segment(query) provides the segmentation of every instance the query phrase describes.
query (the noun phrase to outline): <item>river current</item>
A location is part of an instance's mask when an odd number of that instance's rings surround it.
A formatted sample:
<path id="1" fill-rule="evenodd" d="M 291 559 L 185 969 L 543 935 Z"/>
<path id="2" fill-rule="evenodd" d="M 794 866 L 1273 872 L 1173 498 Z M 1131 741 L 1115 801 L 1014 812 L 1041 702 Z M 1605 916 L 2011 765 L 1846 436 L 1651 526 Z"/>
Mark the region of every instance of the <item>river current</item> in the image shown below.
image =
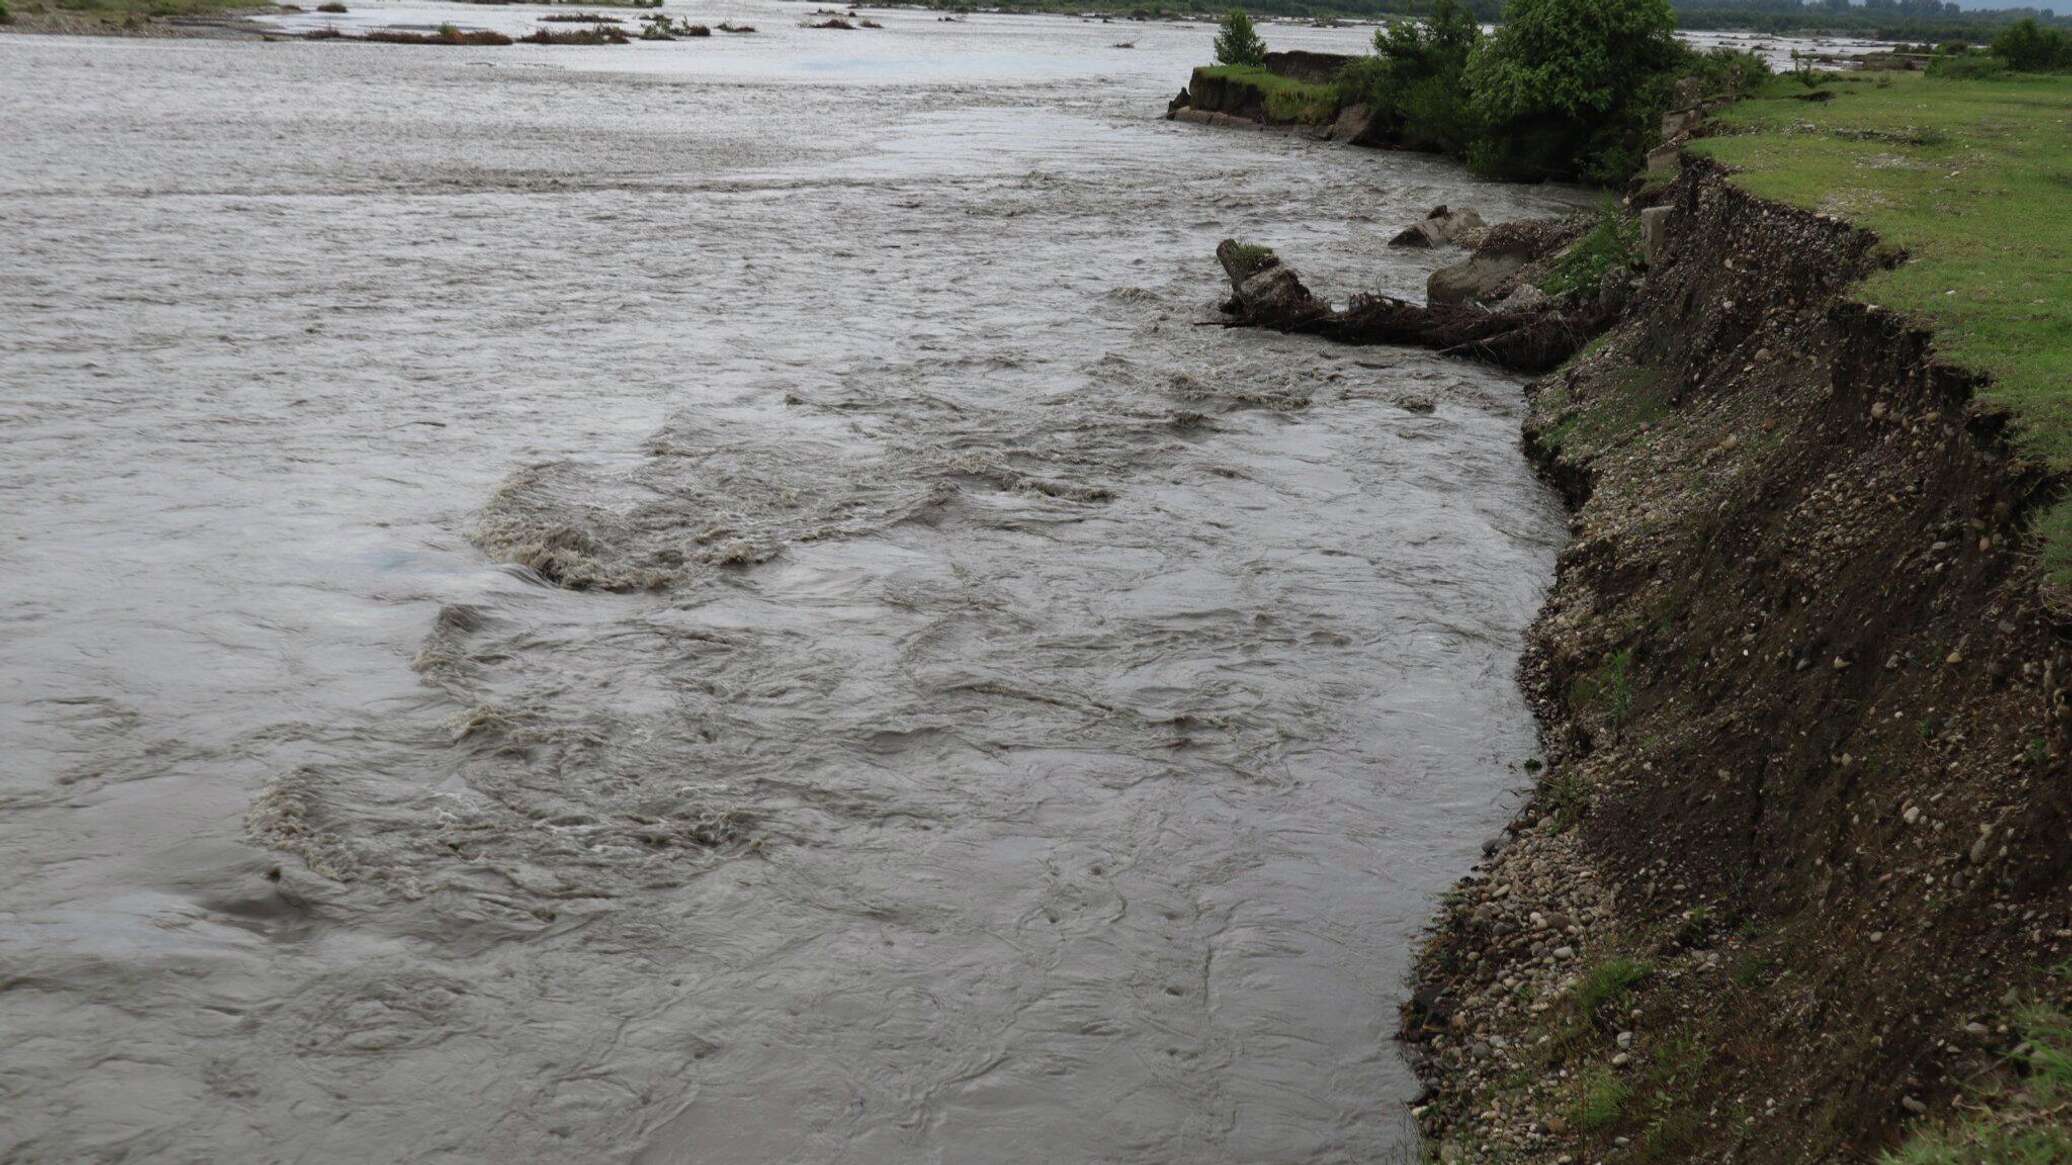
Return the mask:
<path id="1" fill-rule="evenodd" d="M 1434 355 L 1196 326 L 1217 319 L 1220 237 L 1272 243 L 1321 291 L 1414 293 L 1445 255 L 1383 246 L 1435 203 L 1476 206 L 1490 222 L 1552 210 L 1561 193 L 1478 183 L 1444 161 L 1164 122 L 1156 115 L 1211 42 L 1209 27 L 885 12 L 883 31 L 806 31 L 797 4 L 670 5 L 684 16 L 755 23 L 758 35 L 598 49 L 0 38 L 0 868 L 0 1157 L 10 1161 L 1373 1162 L 1399 1149 L 1412 1084 L 1389 1038 L 1412 942 L 1436 895 L 1503 818 L 1534 735 L 1511 672 L 1564 527 L 1517 451 L 1518 382 Z M 355 1 L 341 25 L 458 22 L 523 31 L 542 10 Z M 1268 28 L 1275 46 L 1356 51 L 1368 31 Z"/>

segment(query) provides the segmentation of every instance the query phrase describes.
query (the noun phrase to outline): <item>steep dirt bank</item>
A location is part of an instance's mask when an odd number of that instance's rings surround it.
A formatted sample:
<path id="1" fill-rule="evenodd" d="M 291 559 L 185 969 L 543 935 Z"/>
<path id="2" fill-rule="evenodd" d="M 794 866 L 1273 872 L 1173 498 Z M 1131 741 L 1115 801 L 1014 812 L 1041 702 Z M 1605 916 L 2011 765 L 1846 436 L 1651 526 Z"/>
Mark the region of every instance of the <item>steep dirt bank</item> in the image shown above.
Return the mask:
<path id="1" fill-rule="evenodd" d="M 1689 159 L 1671 189 L 1664 252 L 1615 326 L 1569 365 L 1534 384 L 1525 446 L 1574 506 L 1573 533 L 1521 671 L 1544 730 L 1545 764 L 1526 808 L 1448 899 L 1421 960 L 1402 1032 L 1431 1092 L 1416 1113 L 1448 1161 L 1864 1161 L 1943 1108 L 2020 1038 L 2010 1018 L 2024 1000 L 2063 990 L 2049 976 L 2072 944 L 2067 897 L 2072 781 L 2066 776 L 2072 649 L 2040 594 L 2026 523 L 2060 486 L 2013 453 L 2003 419 L 1974 407 L 1975 377 L 1937 362 L 1932 337 L 1848 292 L 1875 265 L 1904 260 L 1849 224 L 1761 202 L 1732 188 L 1718 169 Z"/>

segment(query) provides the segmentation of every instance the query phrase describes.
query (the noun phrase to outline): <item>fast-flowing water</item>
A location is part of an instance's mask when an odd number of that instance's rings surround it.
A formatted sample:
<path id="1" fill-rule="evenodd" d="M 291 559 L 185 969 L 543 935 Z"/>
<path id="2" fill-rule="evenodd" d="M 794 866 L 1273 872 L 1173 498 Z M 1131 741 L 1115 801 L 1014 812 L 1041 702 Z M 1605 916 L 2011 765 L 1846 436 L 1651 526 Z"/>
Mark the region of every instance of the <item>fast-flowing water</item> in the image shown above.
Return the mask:
<path id="1" fill-rule="evenodd" d="M 1515 450 L 1516 382 L 1435 356 L 1195 326 L 1217 317 L 1219 237 L 1272 242 L 1322 290 L 1415 293 L 1441 254 L 1385 250 L 1384 238 L 1437 202 L 1477 205 L 1491 221 L 1547 210 L 1555 193 L 1477 184 L 1446 163 L 1157 119 L 1212 34 L 1203 27 L 883 13 L 884 31 L 807 32 L 796 8 L 750 1 L 685 15 L 756 23 L 758 35 L 605 49 L 0 39 L 0 743 L 0 1158 L 24 1161 L 1375 1161 L 1399 1143 L 1409 1082 L 1388 1039 L 1410 943 L 1435 893 L 1493 828 L 1533 738 L 1511 671 L 1562 525 Z M 357 3 L 337 22 L 528 25 L 539 11 Z M 1268 30 L 1277 45 L 1354 48 L 1366 32 Z"/>

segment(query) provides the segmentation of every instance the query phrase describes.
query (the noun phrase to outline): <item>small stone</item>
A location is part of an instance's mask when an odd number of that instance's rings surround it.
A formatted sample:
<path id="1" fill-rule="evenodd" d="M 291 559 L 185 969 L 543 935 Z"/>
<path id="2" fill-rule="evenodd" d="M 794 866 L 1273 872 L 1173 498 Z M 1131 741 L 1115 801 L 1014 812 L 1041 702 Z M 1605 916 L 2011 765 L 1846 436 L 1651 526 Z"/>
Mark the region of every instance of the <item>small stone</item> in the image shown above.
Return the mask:
<path id="1" fill-rule="evenodd" d="M 1843 670 L 1847 669 L 1850 665 L 1849 661 L 1842 657 L 1838 656 L 1832 661 L 1832 668 L 1837 671 Z"/>
<path id="2" fill-rule="evenodd" d="M 1882 942 L 1885 933 L 1881 931 L 1871 931 L 1868 936 L 1869 942 L 1876 943 Z"/>
<path id="3" fill-rule="evenodd" d="M 1552 953 L 1555 958 L 1561 960 L 1565 960 L 1573 958 L 1575 953 L 1573 948 L 1568 946 L 1561 946 L 1555 948 Z"/>
<path id="4" fill-rule="evenodd" d="M 1919 1100 L 1910 1096 L 1903 1096 L 1900 1102 L 1902 1107 L 1908 1112 L 1914 1115 L 1923 1115 L 1928 1111 L 1927 1106 Z"/>
<path id="5" fill-rule="evenodd" d="M 1631 1063 L 1632 1058 L 1630 1054 L 1626 1052 L 1619 1052 L 1612 1057 L 1610 1063 L 1615 1067 L 1624 1067 Z"/>
<path id="6" fill-rule="evenodd" d="M 1904 822 L 1909 825 L 1917 824 L 1921 816 L 1921 809 L 1917 806 L 1908 806 L 1902 815 Z"/>
<path id="7" fill-rule="evenodd" d="M 1979 836 L 1970 848 L 1968 856 L 1970 862 L 1975 865 L 1984 863 L 1990 853 L 1990 841 L 1992 829 L 1991 825 L 1983 825 Z"/>
<path id="8" fill-rule="evenodd" d="M 1635 1038 L 1635 1033 L 1631 1031 L 1621 1031 L 1615 1038 L 1615 1042 L 1620 1049 L 1627 1049 L 1631 1047 Z"/>

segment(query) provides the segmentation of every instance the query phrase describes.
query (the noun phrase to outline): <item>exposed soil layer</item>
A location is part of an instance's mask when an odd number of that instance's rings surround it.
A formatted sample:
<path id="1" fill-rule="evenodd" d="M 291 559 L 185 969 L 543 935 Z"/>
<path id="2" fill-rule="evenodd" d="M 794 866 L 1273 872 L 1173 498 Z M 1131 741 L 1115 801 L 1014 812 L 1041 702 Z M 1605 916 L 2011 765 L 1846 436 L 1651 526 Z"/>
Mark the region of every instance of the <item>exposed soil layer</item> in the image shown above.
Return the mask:
<path id="1" fill-rule="evenodd" d="M 1447 1160 L 1854 1162 L 1898 1142 L 1915 1119 L 1932 1119 L 2017 1040 L 2008 1018 L 2067 954 L 2072 784 L 2065 771 L 2072 650 L 2040 594 L 2026 523 L 2061 485 L 2013 453 L 2003 418 L 1974 406 L 1975 377 L 1937 361 L 1932 336 L 1848 292 L 1875 265 L 1905 260 L 1843 222 L 1766 203 L 1733 188 L 1718 168 L 1689 158 L 1671 190 L 1666 255 L 1610 332 L 1567 367 L 1533 384 L 1525 447 L 1573 506 L 1572 535 L 1521 670 L 1542 728 L 1546 762 L 1527 806 L 1448 899 L 1420 961 L 1402 1032 L 1430 1092 L 1416 1114 Z"/>

